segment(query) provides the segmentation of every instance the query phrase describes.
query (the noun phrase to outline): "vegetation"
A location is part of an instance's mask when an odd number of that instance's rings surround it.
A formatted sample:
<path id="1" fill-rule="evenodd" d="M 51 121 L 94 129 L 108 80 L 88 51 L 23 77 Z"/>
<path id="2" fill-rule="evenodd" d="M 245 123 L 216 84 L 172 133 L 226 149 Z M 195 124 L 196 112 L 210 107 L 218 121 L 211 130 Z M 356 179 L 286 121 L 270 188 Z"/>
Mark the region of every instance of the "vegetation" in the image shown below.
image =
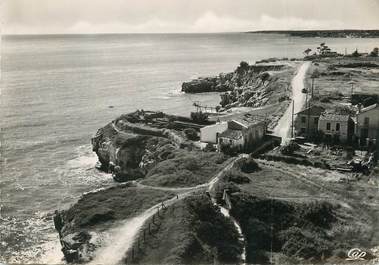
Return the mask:
<path id="1" fill-rule="evenodd" d="M 352 54 L 353 57 L 359 57 L 360 56 L 360 52 L 359 54 L 358 49 L 356 49 Z"/>
<path id="2" fill-rule="evenodd" d="M 201 123 L 206 123 L 208 120 L 208 114 L 200 111 L 201 112 L 191 112 L 191 118 L 194 122 Z"/>
<path id="3" fill-rule="evenodd" d="M 222 167 L 227 158 L 228 157 L 220 153 L 195 151 L 179 150 L 175 154 L 175 158 L 166 160 L 159 163 L 149 171 L 146 177 L 142 182 L 151 185 L 156 186 L 179 187 L 187 187 L 205 183 L 209 181 Z"/>
<path id="4" fill-rule="evenodd" d="M 70 233 L 70 231 L 76 231 L 102 224 L 109 221 L 122 220 L 135 216 L 147 209 L 160 202 L 175 196 L 175 193 L 150 189 L 140 189 L 132 187 L 121 186 L 117 186 L 99 192 L 86 194 L 75 204 L 66 211 L 62 213 L 64 224 L 71 224 L 63 231 L 66 233 Z"/>
<path id="5" fill-rule="evenodd" d="M 373 50 L 372 52 L 371 50 L 370 56 L 373 57 L 378 57 L 379 53 L 379 48 L 375 47 Z"/>
<path id="6" fill-rule="evenodd" d="M 185 129 L 184 128 L 184 132 L 188 140 L 194 141 L 198 141 L 200 139 L 198 133 L 195 129 L 189 128 Z"/>
<path id="7" fill-rule="evenodd" d="M 249 69 L 249 64 L 247 62 L 243 61 L 241 61 L 239 66 L 237 67 L 236 72 L 240 74 Z"/>
<path id="8" fill-rule="evenodd" d="M 334 207 L 328 203 L 324 202 L 305 203 L 299 204 L 276 200 L 259 198 L 243 193 L 236 193 L 231 196 L 233 207 L 230 213 L 239 221 L 247 241 L 247 262 L 252 263 L 268 263 L 268 251 L 281 252 L 290 257 L 301 258 L 312 258 L 317 260 L 331 255 L 333 249 L 337 247 L 331 239 L 327 236 L 325 228 L 329 228 L 336 220 Z"/>
<path id="9" fill-rule="evenodd" d="M 144 264 L 211 264 L 215 259 L 222 263 L 237 263 L 242 250 L 242 246 L 238 239 L 238 233 L 230 220 L 226 218 L 220 213 L 219 208 L 213 205 L 208 196 L 204 195 L 195 195 L 187 198 L 170 206 L 167 210 L 163 211 L 157 220 L 152 232 L 152 236 L 148 236 L 148 240 L 146 244 L 142 244 L 139 253 L 133 263 Z"/>
<path id="10" fill-rule="evenodd" d="M 260 170 L 260 168 L 258 164 L 253 158 L 249 157 L 247 158 L 242 158 L 237 161 L 234 165 L 235 165 L 235 168 L 237 168 L 244 173 L 252 173 Z"/>

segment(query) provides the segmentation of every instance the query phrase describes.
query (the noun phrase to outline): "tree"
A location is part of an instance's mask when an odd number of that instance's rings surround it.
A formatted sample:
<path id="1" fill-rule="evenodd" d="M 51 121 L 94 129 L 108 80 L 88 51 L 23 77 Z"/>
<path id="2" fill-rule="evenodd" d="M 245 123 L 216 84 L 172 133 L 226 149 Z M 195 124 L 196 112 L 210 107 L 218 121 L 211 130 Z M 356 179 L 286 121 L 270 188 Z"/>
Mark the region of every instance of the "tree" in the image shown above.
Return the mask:
<path id="1" fill-rule="evenodd" d="M 206 113 L 204 113 L 200 111 L 201 112 L 191 112 L 191 119 L 195 122 L 204 123 L 208 121 L 208 114 Z"/>
<path id="2" fill-rule="evenodd" d="M 358 51 L 358 49 L 356 49 L 352 54 L 353 57 L 359 57 L 360 55 Z"/>
<path id="3" fill-rule="evenodd" d="M 241 61 L 239 66 L 237 67 L 236 72 L 241 73 L 245 72 L 247 69 L 248 71 L 249 65 L 246 61 Z"/>
<path id="4" fill-rule="evenodd" d="M 307 57 L 309 54 L 312 50 L 313 49 L 307 48 L 304 52 L 304 53 Z"/>
<path id="5" fill-rule="evenodd" d="M 377 47 L 376 46 L 370 54 L 371 57 L 378 57 L 379 53 L 379 48 Z"/>
<path id="6" fill-rule="evenodd" d="M 320 75 L 320 73 L 317 68 L 313 71 L 313 72 L 311 76 L 311 78 L 318 78 Z"/>

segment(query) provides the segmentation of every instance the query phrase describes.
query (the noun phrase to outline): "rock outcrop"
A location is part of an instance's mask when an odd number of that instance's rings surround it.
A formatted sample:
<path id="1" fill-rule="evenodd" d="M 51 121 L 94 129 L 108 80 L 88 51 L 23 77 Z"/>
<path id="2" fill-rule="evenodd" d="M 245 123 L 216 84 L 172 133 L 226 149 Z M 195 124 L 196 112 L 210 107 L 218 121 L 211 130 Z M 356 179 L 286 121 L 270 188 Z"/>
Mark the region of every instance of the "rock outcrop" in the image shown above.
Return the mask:
<path id="1" fill-rule="evenodd" d="M 159 162 L 169 158 L 172 151 L 178 148 L 183 148 L 188 144 L 184 134 L 179 131 L 167 129 L 172 118 L 161 113 L 138 111 L 134 113 L 123 115 L 99 130 L 92 139 L 93 151 L 97 154 L 100 164 L 99 169 L 112 173 L 116 181 L 123 181 L 134 180 L 143 177 L 152 166 Z"/>
<path id="2" fill-rule="evenodd" d="M 175 193 L 145 188 L 141 189 L 134 187 L 133 183 L 129 182 L 108 188 L 85 194 L 73 205 L 69 209 L 58 212 L 56 210 L 54 218 L 55 227 L 58 232 L 65 260 L 69 263 L 81 263 L 90 261 L 94 256 L 97 249 L 104 244 L 103 232 L 108 230 L 115 222 L 125 220 L 136 216 L 152 206 L 175 196 Z"/>
<path id="3" fill-rule="evenodd" d="M 287 90 L 289 86 L 294 69 L 289 63 L 285 64 L 260 64 L 250 65 L 245 62 L 241 63 L 234 72 L 224 74 L 214 77 L 199 78 L 182 84 L 182 91 L 186 93 L 221 92 L 226 92 L 221 95 L 221 100 L 220 104 L 222 108 L 227 108 L 244 106 L 251 107 L 257 107 L 265 105 L 269 103 L 276 103 L 288 99 Z"/>

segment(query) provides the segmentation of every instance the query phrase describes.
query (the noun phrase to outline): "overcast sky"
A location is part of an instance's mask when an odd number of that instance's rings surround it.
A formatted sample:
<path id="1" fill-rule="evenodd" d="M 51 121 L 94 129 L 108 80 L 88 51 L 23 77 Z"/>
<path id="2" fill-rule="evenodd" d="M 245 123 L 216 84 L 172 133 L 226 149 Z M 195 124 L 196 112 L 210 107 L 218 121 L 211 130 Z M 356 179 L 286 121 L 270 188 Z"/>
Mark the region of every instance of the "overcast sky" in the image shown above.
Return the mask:
<path id="1" fill-rule="evenodd" d="M 379 0 L 3 0 L 1 7 L 2 11 L 2 32 L 7 34 L 66 33 L 119 33 L 124 32 L 139 33 L 178 32 L 221 32 L 278 29 L 337 29 L 348 28 L 379 29 Z"/>

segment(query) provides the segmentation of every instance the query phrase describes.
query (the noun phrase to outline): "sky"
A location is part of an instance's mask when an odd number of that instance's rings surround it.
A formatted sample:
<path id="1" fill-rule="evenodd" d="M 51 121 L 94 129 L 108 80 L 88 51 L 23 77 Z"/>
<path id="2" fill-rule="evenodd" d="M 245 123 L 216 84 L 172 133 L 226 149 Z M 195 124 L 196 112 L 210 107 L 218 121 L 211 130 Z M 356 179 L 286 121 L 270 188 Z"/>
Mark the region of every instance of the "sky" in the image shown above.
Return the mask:
<path id="1" fill-rule="evenodd" d="M 329 29 L 379 29 L 379 0 L 219 0 L 1 0 L 1 30 L 3 34 L 35 34 L 100 33 L 172 33 L 181 32 L 185 33 L 232 32 L 263 30 Z"/>

